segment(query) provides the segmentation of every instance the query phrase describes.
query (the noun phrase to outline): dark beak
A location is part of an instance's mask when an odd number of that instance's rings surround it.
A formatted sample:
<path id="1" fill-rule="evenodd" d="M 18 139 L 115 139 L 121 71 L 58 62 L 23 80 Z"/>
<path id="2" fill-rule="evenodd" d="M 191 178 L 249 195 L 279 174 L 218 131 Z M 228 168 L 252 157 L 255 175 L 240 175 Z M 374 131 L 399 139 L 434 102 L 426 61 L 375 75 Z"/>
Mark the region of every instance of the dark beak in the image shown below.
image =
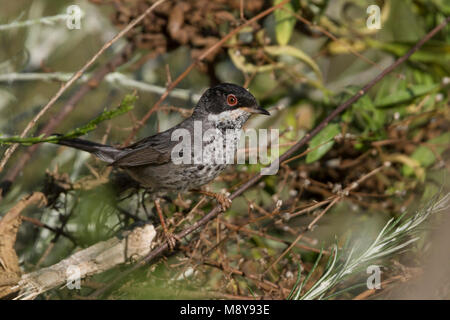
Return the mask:
<path id="1" fill-rule="evenodd" d="M 255 114 L 270 115 L 270 113 L 268 111 L 261 107 L 257 105 L 250 107 L 245 107 L 241 108 L 248 112 L 251 113 Z"/>

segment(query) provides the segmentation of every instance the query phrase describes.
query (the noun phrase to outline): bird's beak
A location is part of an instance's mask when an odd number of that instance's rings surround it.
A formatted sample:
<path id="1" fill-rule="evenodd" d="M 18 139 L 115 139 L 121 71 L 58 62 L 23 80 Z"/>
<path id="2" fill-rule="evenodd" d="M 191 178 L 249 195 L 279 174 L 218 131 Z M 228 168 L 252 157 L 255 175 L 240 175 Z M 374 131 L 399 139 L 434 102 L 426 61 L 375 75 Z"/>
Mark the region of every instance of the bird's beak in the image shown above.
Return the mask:
<path id="1" fill-rule="evenodd" d="M 256 114 L 269 115 L 271 114 L 268 111 L 261 107 L 257 105 L 254 106 L 250 107 L 244 107 L 240 108 L 250 113 Z"/>

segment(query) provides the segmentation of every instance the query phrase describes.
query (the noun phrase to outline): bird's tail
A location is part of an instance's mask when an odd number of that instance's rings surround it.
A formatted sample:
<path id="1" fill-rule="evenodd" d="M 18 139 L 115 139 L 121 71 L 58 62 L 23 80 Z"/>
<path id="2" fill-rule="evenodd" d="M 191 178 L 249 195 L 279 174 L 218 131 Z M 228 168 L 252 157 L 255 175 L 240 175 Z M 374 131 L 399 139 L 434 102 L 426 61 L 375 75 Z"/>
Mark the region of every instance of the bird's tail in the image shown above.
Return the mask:
<path id="1" fill-rule="evenodd" d="M 57 142 L 57 144 L 67 146 L 88 152 L 93 154 L 103 161 L 110 163 L 114 162 L 117 157 L 122 151 L 111 146 L 97 143 L 81 139 L 75 138 L 71 139 L 62 139 Z"/>

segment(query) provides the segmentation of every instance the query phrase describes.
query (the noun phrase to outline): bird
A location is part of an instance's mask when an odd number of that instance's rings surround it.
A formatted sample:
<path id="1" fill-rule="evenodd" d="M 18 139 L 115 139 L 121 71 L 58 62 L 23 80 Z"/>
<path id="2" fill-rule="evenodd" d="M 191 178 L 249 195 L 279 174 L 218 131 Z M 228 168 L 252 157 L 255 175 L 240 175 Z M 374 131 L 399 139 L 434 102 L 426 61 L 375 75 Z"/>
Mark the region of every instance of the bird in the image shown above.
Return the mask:
<path id="1" fill-rule="evenodd" d="M 112 167 L 122 169 L 154 198 L 156 208 L 165 234 L 170 246 L 174 245 L 173 235 L 169 233 L 163 219 L 159 203 L 160 198 L 170 193 L 181 193 L 199 188 L 213 180 L 226 169 L 229 164 L 224 157 L 236 154 L 241 130 L 252 114 L 270 115 L 270 113 L 259 105 L 256 99 L 246 88 L 230 83 L 222 83 L 208 89 L 204 92 L 188 118 L 171 128 L 142 139 L 133 144 L 121 148 L 77 138 L 60 139 L 57 144 L 66 146 L 89 152 Z M 232 203 L 222 195 L 200 190 L 204 194 L 215 197 L 220 203 L 224 211 Z M 200 146 L 196 136 L 196 128 L 200 128 L 200 135 L 209 133 L 209 137 L 203 136 L 200 139 L 201 154 L 195 152 L 195 146 Z M 219 159 L 212 158 L 212 153 L 218 155 Z M 181 159 L 191 161 L 180 162 Z M 179 138 L 174 140 L 174 135 Z"/>

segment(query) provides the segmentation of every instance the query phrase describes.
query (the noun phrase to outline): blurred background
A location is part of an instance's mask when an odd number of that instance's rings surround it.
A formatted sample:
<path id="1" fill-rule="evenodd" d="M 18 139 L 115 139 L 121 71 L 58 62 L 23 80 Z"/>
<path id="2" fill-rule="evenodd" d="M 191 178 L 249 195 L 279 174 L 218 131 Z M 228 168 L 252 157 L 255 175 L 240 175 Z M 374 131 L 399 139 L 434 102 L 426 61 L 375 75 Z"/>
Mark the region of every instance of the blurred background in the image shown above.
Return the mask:
<path id="1" fill-rule="evenodd" d="M 450 29 L 447 25 L 406 62 L 387 76 L 366 95 L 336 119 L 309 145 L 313 150 L 282 165 L 277 175 L 268 176 L 235 200 L 230 210 L 183 244 L 185 248 L 148 268 L 134 272 L 103 294 L 102 298 L 130 299 L 217 298 L 262 298 L 285 299 L 300 277 L 312 276 L 298 292 L 305 295 L 323 275 L 335 245 L 346 259 L 350 247 L 369 247 L 390 218 L 414 219 L 415 213 L 430 206 L 440 194 L 448 194 L 449 148 Z M 185 118 L 206 88 L 221 82 L 230 82 L 246 86 L 273 115 L 269 118 L 253 118 L 247 127 L 280 129 L 280 155 L 321 121 L 329 113 L 406 52 L 428 32 L 450 15 L 450 4 L 444 0 L 371 1 L 359 0 L 294 0 L 246 27 L 196 65 L 139 131 L 136 140 L 169 128 Z M 75 85 L 68 89 L 34 127 L 29 136 L 68 132 L 85 124 L 106 110 L 117 107 L 125 95 L 136 90 L 138 99 L 132 112 L 102 123 L 84 138 L 119 145 L 125 141 L 136 124 L 158 100 L 168 84 L 179 76 L 210 47 L 243 23 L 282 1 L 254 0 L 180 0 L 164 2 L 137 27 L 110 47 Z M 70 76 L 84 65 L 105 43 L 155 1 L 141 0 L 94 0 L 88 1 L 0 0 L 0 137 L 17 136 Z M 51 144 L 20 146 L 0 174 L 0 216 L 4 215 L 23 197 L 35 191 L 44 192 L 48 204 L 41 208 L 28 208 L 21 215 L 31 218 L 22 222 L 15 245 L 22 273 L 54 264 L 77 251 L 114 236 L 139 221 L 152 219 L 152 203 L 146 206 L 140 190 L 124 201 L 118 201 L 110 187 L 83 188 L 83 181 L 99 179 L 107 170 L 101 162 L 82 152 Z M 431 214 L 417 229 L 394 240 L 418 238 L 416 242 L 370 263 L 382 266 L 382 290 L 371 291 L 365 286 L 367 275 L 364 262 L 326 292 L 334 299 L 450 298 L 450 258 L 445 245 L 448 241 L 448 213 Z M 193 210 L 200 197 L 194 194 L 185 194 L 182 202 L 165 201 L 163 210 L 173 228 L 180 231 L 214 207 L 214 201 L 204 201 Z M 84 280 L 81 290 L 51 290 L 38 297 L 42 299 L 85 299 L 127 268 L 122 266 Z M 232 191 L 262 168 L 258 165 L 241 165 L 230 168 L 209 186 L 214 191 Z M 67 8 L 76 4 L 83 12 L 79 29 L 68 27 Z M 325 212 L 323 203 L 363 177 L 361 183 Z M 368 7 L 375 4 L 381 11 L 368 11 Z M 319 216 L 320 220 L 311 228 L 306 227 Z M 9 146 L 0 144 L 0 155 Z"/>

